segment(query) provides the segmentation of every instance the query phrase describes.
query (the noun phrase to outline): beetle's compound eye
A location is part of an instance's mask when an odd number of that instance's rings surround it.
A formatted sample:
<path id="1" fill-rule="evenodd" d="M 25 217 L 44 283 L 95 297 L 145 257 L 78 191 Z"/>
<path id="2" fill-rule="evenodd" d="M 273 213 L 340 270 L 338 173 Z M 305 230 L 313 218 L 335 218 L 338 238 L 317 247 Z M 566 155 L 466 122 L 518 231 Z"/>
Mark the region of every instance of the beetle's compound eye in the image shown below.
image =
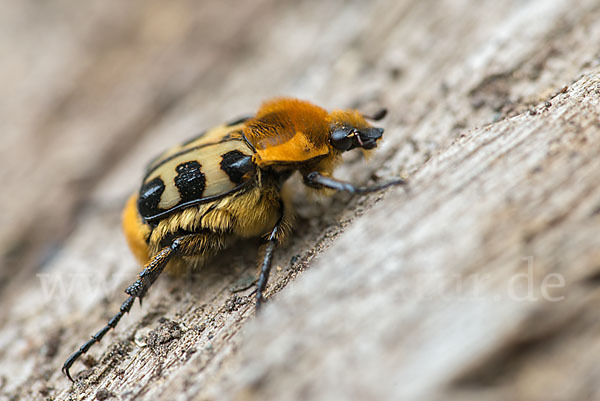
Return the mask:
<path id="1" fill-rule="evenodd" d="M 343 129 L 338 129 L 333 132 L 330 137 L 330 142 L 332 146 L 336 149 L 343 151 L 349 150 L 353 143 L 352 137 L 350 135 L 352 132 L 352 130 L 345 128 L 341 128 Z"/>

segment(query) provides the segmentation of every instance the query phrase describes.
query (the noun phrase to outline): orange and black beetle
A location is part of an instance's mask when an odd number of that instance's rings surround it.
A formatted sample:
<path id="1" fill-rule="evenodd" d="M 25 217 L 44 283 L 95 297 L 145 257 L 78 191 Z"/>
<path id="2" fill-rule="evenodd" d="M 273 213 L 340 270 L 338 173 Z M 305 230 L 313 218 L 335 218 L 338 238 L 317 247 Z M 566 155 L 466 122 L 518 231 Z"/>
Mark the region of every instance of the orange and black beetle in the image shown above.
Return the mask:
<path id="1" fill-rule="evenodd" d="M 121 306 L 119 312 L 99 331 L 65 361 L 62 371 L 72 380 L 69 371 L 74 362 L 118 323 L 122 316 L 130 310 L 136 298 L 141 300 L 165 267 L 176 269 L 199 264 L 207 257 L 226 247 L 233 238 L 265 236 L 267 242 L 259 276 L 256 295 L 256 307 L 260 307 L 270 271 L 272 254 L 277 244 L 285 238 L 291 223 L 291 207 L 281 193 L 283 184 L 294 172 L 299 171 L 306 186 L 318 190 L 330 189 L 355 193 L 366 193 L 405 183 L 402 179 L 371 187 L 360 187 L 335 179 L 331 175 L 343 152 L 354 149 L 370 150 L 376 147 L 384 129 L 372 127 L 365 119 L 378 120 L 384 117 L 385 110 L 374 117 L 366 117 L 354 110 L 335 110 L 329 113 L 322 108 L 305 101 L 288 98 L 281 98 L 265 102 L 255 116 L 216 127 L 181 145 L 168 150 L 153 161 L 148 167 L 139 192 L 131 196 L 123 212 L 123 228 L 131 249 L 140 262 L 145 265 L 137 280 L 124 291 L 130 296 Z"/>

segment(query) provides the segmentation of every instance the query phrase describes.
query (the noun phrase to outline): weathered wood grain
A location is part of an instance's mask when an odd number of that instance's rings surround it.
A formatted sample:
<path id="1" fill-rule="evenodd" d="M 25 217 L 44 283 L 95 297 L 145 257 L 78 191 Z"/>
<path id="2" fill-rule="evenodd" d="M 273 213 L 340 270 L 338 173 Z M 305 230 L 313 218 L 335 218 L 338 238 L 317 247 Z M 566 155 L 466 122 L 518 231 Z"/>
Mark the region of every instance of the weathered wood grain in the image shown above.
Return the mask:
<path id="1" fill-rule="evenodd" d="M 127 2 L 50 3 L 40 10 L 31 2 L 15 2 L 3 16 L 1 48 L 13 55 L 1 77 L 10 100 L 1 102 L 3 189 L 8 196 L 0 227 L 0 243 L 3 249 L 0 331 L 0 399 L 121 399 L 125 400 L 286 399 L 594 400 L 600 398 L 598 294 L 600 252 L 600 8 L 595 1 L 538 1 L 477 2 L 473 1 L 265 2 Z M 410 191 L 395 190 L 365 197 L 334 196 L 317 204 L 305 198 L 298 182 L 291 183 L 299 214 L 296 234 L 276 256 L 277 268 L 268 290 L 272 298 L 263 315 L 255 319 L 250 283 L 255 272 L 256 243 L 242 243 L 191 278 L 161 278 L 147 298 L 72 371 L 80 378 L 72 387 L 59 371 L 64 359 L 115 312 L 138 269 L 119 232 L 119 211 L 128 194 L 137 187 L 143 166 L 152 154 L 211 125 L 253 111 L 262 99 L 281 94 L 302 96 L 328 107 L 358 106 L 368 111 L 382 105 L 390 109 L 384 144 L 368 164 L 353 156 L 337 175 L 361 183 L 405 174 L 411 181 Z"/>

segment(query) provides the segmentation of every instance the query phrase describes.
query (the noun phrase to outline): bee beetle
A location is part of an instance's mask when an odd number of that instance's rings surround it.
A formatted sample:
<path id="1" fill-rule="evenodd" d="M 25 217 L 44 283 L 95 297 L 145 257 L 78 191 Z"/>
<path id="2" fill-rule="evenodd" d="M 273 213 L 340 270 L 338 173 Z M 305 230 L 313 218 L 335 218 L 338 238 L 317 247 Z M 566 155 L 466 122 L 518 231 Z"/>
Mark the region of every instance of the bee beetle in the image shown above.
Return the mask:
<path id="1" fill-rule="evenodd" d="M 337 190 L 359 195 L 406 183 L 402 178 L 377 186 L 359 187 L 332 177 L 333 169 L 340 163 L 343 152 L 355 149 L 367 151 L 374 149 L 385 130 L 370 125 L 365 119 L 380 120 L 385 116 L 385 110 L 369 118 L 354 110 L 335 110 L 331 112 L 305 101 L 289 98 L 279 98 L 264 103 L 255 116 L 216 127 L 160 155 L 148 166 L 139 191 L 130 197 L 123 212 L 123 227 L 130 249 L 144 267 L 137 280 L 125 290 L 129 296 L 106 325 L 67 359 L 62 368 L 63 373 L 72 381 L 69 370 L 75 361 L 116 326 L 124 314 L 129 312 L 136 298 L 141 300 L 164 269 L 177 270 L 201 264 L 205 258 L 223 249 L 235 238 L 264 236 L 266 244 L 256 290 L 256 309 L 260 308 L 270 271 L 273 252 L 289 231 L 292 216 L 290 204 L 281 194 L 283 184 L 296 170 L 301 174 L 305 185 L 316 190 Z"/>

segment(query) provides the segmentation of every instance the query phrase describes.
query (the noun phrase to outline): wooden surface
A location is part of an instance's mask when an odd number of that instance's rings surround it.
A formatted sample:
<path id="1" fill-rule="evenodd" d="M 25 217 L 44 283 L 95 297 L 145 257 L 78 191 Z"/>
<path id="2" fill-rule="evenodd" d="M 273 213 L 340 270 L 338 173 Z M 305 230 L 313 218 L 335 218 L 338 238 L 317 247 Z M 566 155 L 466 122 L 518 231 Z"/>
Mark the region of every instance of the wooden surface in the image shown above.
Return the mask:
<path id="1" fill-rule="evenodd" d="M 0 216 L 0 244 L 3 251 L 0 273 L 0 400 L 207 400 L 211 399 L 478 400 L 600 400 L 600 291 L 600 7 L 596 1 L 502 1 L 289 1 L 221 2 L 97 1 L 77 3 L 59 0 L 47 3 L 24 1 L 7 4 L 0 18 L 3 89 L 0 107 L 3 212 Z M 120 232 L 120 210 L 130 192 L 137 189 L 145 163 L 161 150 L 215 124 L 254 111 L 263 99 L 282 94 L 306 98 L 326 107 L 358 107 L 369 113 L 381 105 L 390 109 L 383 145 L 368 164 L 352 155 L 336 175 L 360 184 L 402 175 L 410 178 L 410 190 L 354 198 L 341 194 L 319 201 L 305 197 L 298 179 L 290 182 L 298 215 L 295 236 L 277 254 L 265 313 L 255 319 L 251 285 L 256 269 L 256 241 L 241 243 L 190 278 L 161 277 L 146 299 L 71 370 L 79 378 L 73 386 L 59 373 L 63 360 L 116 312 L 138 270 Z"/>

